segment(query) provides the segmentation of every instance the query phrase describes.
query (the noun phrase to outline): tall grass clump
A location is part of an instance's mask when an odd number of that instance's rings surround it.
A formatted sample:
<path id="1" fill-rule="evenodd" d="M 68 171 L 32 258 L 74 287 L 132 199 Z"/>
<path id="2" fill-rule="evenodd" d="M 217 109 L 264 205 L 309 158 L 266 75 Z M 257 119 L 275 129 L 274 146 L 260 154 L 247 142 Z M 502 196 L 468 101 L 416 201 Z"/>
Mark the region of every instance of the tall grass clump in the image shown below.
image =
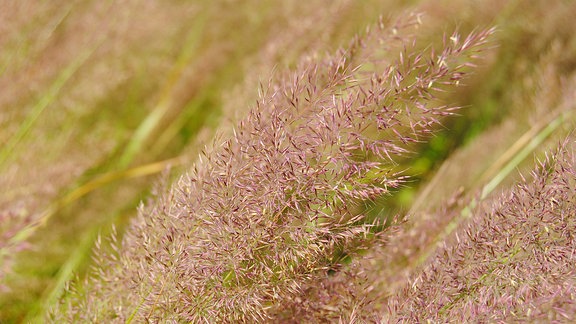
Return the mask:
<path id="1" fill-rule="evenodd" d="M 442 102 L 441 94 L 456 87 L 483 49 L 492 30 L 475 32 L 463 37 L 456 33 L 446 37 L 441 48 L 420 44 L 414 33 L 420 25 L 420 16 L 413 15 L 391 24 L 383 21 L 354 39 L 348 47 L 320 60 L 307 59 L 292 73 L 281 74 L 263 88 L 256 105 L 234 130 L 232 137 L 205 150 L 196 164 L 169 189 L 160 191 L 156 198 L 143 207 L 115 251 L 97 253 L 97 267 L 86 286 L 74 285 L 51 314 L 51 321 L 90 322 L 166 322 L 256 322 L 276 317 L 288 321 L 294 315 L 282 311 L 282 305 L 301 298 L 303 293 L 371 245 L 385 238 L 387 227 L 383 220 L 368 220 L 361 203 L 388 193 L 406 181 L 395 162 L 409 153 L 411 145 L 425 140 L 444 117 L 457 109 Z"/>

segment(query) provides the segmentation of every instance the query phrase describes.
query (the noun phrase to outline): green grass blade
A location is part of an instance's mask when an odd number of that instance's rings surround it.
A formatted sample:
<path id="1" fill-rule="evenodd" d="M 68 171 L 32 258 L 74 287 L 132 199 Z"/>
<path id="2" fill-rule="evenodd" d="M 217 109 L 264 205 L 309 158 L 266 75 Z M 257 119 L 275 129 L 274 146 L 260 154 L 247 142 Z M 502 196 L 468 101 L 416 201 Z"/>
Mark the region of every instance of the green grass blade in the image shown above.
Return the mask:
<path id="1" fill-rule="evenodd" d="M 195 56 L 197 52 L 205 21 L 202 19 L 198 19 L 188 36 L 184 47 L 172 68 L 161 92 L 159 101 L 150 113 L 139 126 L 130 140 L 120 158 L 119 163 L 121 168 L 127 167 L 142 148 L 167 112 L 170 108 L 172 101 L 172 97 L 174 89 L 182 76 L 187 66 Z"/>

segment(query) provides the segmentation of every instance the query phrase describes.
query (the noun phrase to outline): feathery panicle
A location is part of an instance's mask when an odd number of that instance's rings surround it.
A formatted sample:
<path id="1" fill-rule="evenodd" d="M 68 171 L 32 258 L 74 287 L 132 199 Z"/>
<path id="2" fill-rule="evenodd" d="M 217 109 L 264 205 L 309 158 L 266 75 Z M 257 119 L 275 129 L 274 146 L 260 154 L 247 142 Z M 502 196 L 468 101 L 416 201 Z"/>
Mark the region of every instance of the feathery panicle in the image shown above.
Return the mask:
<path id="1" fill-rule="evenodd" d="M 552 321 L 573 322 L 576 309 L 574 301 L 575 269 L 574 255 L 576 246 L 573 234 L 576 230 L 576 223 L 574 219 L 576 202 L 576 161 L 573 144 L 567 141 L 559 146 L 557 152 L 547 157 L 532 174 L 533 181 L 525 180 L 510 191 L 497 197 L 491 207 L 487 204 L 476 210 L 469 224 L 458 231 L 423 271 L 412 278 L 413 284 L 389 300 L 392 320 L 411 321 L 431 320 L 437 322 L 455 320 L 461 322 L 475 321 L 530 322 Z"/>
<path id="2" fill-rule="evenodd" d="M 71 315 L 99 321 L 221 321 L 261 321 L 276 316 L 286 319 L 296 315 L 283 313 L 280 308 L 301 296 L 308 289 L 325 281 L 328 272 L 338 268 L 343 262 L 382 237 L 381 233 L 375 236 L 374 224 L 367 222 L 359 203 L 384 195 L 404 182 L 405 178 L 395 170 L 396 159 L 408 153 L 412 144 L 425 140 L 444 116 L 452 114 L 455 108 L 443 104 L 435 95 L 457 86 L 470 67 L 477 53 L 483 49 L 492 30 L 478 31 L 462 39 L 457 33 L 448 38 L 441 49 L 424 49 L 411 34 L 421 23 L 417 14 L 390 25 L 382 20 L 376 27 L 355 38 L 347 49 L 343 49 L 321 61 L 306 60 L 295 72 L 279 75 L 279 81 L 262 88 L 262 95 L 254 108 L 238 126 L 230 139 L 207 150 L 189 173 L 185 175 L 169 190 L 140 210 L 140 215 L 125 238 L 119 264 L 112 262 L 86 295 L 90 303 L 108 303 L 107 311 L 83 304 L 70 306 Z"/>

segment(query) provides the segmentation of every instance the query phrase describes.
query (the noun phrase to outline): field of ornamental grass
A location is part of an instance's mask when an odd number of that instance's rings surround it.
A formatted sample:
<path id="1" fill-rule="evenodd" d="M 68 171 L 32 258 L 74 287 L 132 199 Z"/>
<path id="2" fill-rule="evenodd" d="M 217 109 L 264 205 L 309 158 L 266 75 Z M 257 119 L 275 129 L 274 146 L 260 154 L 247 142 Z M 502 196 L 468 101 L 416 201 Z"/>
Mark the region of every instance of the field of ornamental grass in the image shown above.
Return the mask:
<path id="1" fill-rule="evenodd" d="M 0 0 L 0 323 L 208 323 L 535 322 L 576 322 L 576 98 L 576 2 L 559 0 L 399 1 L 308 0 L 118 1 L 20 1 Z"/>

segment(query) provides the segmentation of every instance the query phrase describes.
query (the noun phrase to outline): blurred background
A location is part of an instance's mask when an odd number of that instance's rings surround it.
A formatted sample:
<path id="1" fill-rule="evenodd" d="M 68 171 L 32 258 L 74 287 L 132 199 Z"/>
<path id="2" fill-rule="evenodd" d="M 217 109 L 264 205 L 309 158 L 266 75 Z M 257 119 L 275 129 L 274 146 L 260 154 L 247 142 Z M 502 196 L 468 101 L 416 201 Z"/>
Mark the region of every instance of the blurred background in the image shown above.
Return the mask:
<path id="1" fill-rule="evenodd" d="M 459 192 L 476 192 L 488 183 L 504 188 L 520 177 L 516 170 L 532 169 L 535 159 L 571 132 L 576 89 L 576 37 L 576 6 L 574 1 L 501 1 L 488 0 L 416 1 L 335 0 L 282 1 L 261 0 L 166 1 L 64 1 L 0 0 L 0 323 L 24 322 L 43 312 L 62 292 L 67 281 L 86 272 L 98 235 L 108 235 L 114 225 L 120 235 L 140 204 L 150 198 L 158 183 L 176 177 L 192 166 L 203 145 L 209 145 L 216 134 L 223 138 L 254 104 L 261 84 L 266 85 L 277 70 L 291 69 L 305 57 L 316 57 L 346 46 L 353 36 L 378 21 L 378 16 L 393 17 L 409 11 L 421 12 L 423 23 L 419 40 L 441 43 L 443 34 L 459 29 L 463 34 L 475 29 L 497 26 L 494 44 L 477 70 L 458 91 L 444 99 L 451 104 L 464 107 L 457 115 L 446 120 L 429 143 L 418 146 L 403 166 L 413 178 L 409 185 L 390 196 L 371 203 L 375 215 L 413 212 L 431 208 Z"/>

